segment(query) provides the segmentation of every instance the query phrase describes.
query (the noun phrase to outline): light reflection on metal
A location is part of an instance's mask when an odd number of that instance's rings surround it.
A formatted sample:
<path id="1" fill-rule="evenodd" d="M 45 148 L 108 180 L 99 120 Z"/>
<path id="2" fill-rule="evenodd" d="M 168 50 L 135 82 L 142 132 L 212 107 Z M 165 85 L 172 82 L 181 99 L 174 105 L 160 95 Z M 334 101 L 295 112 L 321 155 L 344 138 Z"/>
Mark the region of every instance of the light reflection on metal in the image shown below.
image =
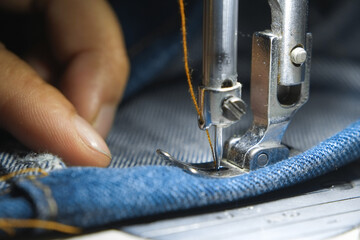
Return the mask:
<path id="1" fill-rule="evenodd" d="M 252 48 L 251 90 L 251 107 L 253 115 L 253 124 L 245 134 L 227 139 L 223 148 L 222 129 L 227 127 L 239 121 L 245 112 L 246 105 L 241 98 L 241 85 L 237 80 L 237 34 L 238 0 L 204 0 L 203 83 L 199 88 L 199 104 L 204 122 L 198 124 L 201 129 L 215 128 L 215 167 L 212 163 L 198 164 L 190 164 L 181 162 L 171 157 L 168 153 L 158 150 L 158 154 L 171 163 L 191 173 L 214 177 L 228 177 L 265 167 L 289 157 L 291 149 L 282 144 L 282 138 L 291 120 L 297 111 L 307 102 L 309 95 L 309 79 L 312 45 L 312 36 L 307 31 L 308 0 L 269 0 L 272 16 L 271 30 L 254 33 Z"/>

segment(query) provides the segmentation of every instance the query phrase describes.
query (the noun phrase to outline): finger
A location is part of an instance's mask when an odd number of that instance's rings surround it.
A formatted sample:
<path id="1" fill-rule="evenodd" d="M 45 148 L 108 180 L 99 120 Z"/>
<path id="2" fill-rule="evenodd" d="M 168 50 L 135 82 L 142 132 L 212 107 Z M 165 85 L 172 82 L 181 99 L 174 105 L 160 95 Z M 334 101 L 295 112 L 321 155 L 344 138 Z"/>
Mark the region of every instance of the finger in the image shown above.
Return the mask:
<path id="1" fill-rule="evenodd" d="M 106 144 L 99 134 L 82 118 L 78 116 L 73 106 L 58 90 L 44 82 L 28 65 L 3 47 L 0 47 L 0 127 L 8 131 L 15 137 L 25 145 L 34 150 L 53 153 L 59 156 L 67 163 L 72 165 L 108 166 L 111 156 Z"/>
<path id="2" fill-rule="evenodd" d="M 123 39 L 119 25 L 114 14 L 105 0 L 53 0 L 44 5 L 44 9 L 53 46 L 55 58 L 65 66 L 65 73 L 61 81 L 60 88 L 64 94 L 73 104 L 81 116 L 92 124 L 99 132 L 102 136 L 106 136 L 111 126 L 115 110 L 124 90 L 129 70 L 129 65 Z"/>

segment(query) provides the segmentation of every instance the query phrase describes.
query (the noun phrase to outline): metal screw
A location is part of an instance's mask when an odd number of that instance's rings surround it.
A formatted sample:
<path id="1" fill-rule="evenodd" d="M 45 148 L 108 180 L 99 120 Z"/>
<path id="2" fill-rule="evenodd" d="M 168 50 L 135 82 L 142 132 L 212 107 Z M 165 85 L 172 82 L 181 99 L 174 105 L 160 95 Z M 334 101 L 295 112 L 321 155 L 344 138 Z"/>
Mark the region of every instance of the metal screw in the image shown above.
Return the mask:
<path id="1" fill-rule="evenodd" d="M 291 59 L 291 60 L 294 64 L 299 65 L 303 64 L 306 60 L 307 56 L 307 53 L 304 48 L 300 47 L 297 47 L 292 50 L 290 55 Z"/>
<path id="2" fill-rule="evenodd" d="M 263 167 L 267 165 L 268 161 L 268 155 L 264 153 L 260 153 L 262 154 L 258 155 L 257 160 L 257 164 L 259 167 Z"/>
<path id="3" fill-rule="evenodd" d="M 236 97 L 230 97 L 223 102 L 222 108 L 224 117 L 225 117 L 230 120 L 235 121 L 240 120 L 240 119 L 246 112 L 246 105 L 240 98 Z"/>

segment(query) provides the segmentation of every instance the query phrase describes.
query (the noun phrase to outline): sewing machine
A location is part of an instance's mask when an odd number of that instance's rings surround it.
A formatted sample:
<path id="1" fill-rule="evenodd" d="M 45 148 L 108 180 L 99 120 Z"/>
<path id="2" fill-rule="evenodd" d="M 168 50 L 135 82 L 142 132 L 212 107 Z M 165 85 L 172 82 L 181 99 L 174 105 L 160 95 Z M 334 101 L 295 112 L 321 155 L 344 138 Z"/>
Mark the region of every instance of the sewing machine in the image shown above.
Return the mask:
<path id="1" fill-rule="evenodd" d="M 272 30 L 257 32 L 253 35 L 251 81 L 251 107 L 253 115 L 252 125 L 245 134 L 236 133 L 230 139 L 223 139 L 222 130 L 242 120 L 247 105 L 242 97 L 241 86 L 237 78 L 237 30 L 238 0 L 204 0 L 204 36 L 203 79 L 198 98 L 202 114 L 199 118 L 199 128 L 204 129 L 214 129 L 215 163 L 211 162 L 198 164 L 191 164 L 180 161 L 164 151 L 157 151 L 166 161 L 191 173 L 213 177 L 230 177 L 268 166 L 297 153 L 297 150 L 283 144 L 282 139 L 289 124 L 294 115 L 306 102 L 309 96 L 309 76 L 311 57 L 311 34 L 307 32 L 307 0 L 269 0 L 272 13 Z M 360 165 L 355 163 L 337 172 L 290 189 L 286 189 L 250 201 L 212 209 L 192 210 L 181 215 L 159 216 L 116 228 L 121 231 L 107 231 L 94 237 L 139 239 L 124 232 L 145 238 L 158 239 L 319 239 L 325 239 L 339 235 L 336 239 L 358 239 L 360 229 L 356 228 L 358 224 L 360 176 Z"/>
<path id="2" fill-rule="evenodd" d="M 234 176 L 264 167 L 287 158 L 292 154 L 296 154 L 296 150 L 281 143 L 283 136 L 294 114 L 307 102 L 309 95 L 309 78 L 311 58 L 312 36 L 307 30 L 308 0 L 289 1 L 285 0 L 269 0 L 272 17 L 271 30 L 253 33 L 251 79 L 251 108 L 253 115 L 253 124 L 245 134 L 232 137 L 224 142 L 222 131 L 236 122 L 240 121 L 246 110 L 246 103 L 242 100 L 241 91 L 242 84 L 237 80 L 237 52 L 238 0 L 225 0 L 223 1 L 204 1 L 203 46 L 203 77 L 202 84 L 199 88 L 198 100 L 201 111 L 199 118 L 199 126 L 202 130 L 214 128 L 214 158 L 215 166 L 211 163 L 193 164 L 185 163 L 173 158 L 170 154 L 162 150 L 157 151 L 165 160 L 194 174 L 201 174 L 214 177 L 229 177 Z"/>

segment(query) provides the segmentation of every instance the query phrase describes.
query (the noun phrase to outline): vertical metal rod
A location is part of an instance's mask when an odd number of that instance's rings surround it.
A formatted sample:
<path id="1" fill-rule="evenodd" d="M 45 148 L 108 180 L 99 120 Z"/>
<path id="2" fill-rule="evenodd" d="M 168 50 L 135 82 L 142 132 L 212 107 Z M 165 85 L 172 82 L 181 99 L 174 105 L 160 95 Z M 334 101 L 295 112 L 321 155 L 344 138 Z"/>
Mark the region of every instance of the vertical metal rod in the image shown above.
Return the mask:
<path id="1" fill-rule="evenodd" d="M 215 128 L 215 158 L 216 170 L 219 170 L 221 165 L 221 161 L 223 152 L 223 148 L 222 133 L 222 127 L 217 126 L 213 127 Z"/>
<path id="2" fill-rule="evenodd" d="M 223 87 L 229 87 L 234 86 L 237 82 L 237 46 L 238 24 L 238 4 L 239 0 L 204 0 L 203 40 L 203 84 L 205 88 L 212 88 L 219 89 Z M 215 150 L 215 161 L 217 171 L 220 167 L 223 149 L 222 127 L 214 125 L 215 127 Z M 215 109 L 222 103 L 215 99 L 210 99 L 210 109 Z M 219 122 L 220 116 L 210 116 L 215 122 Z"/>
<path id="3" fill-rule="evenodd" d="M 289 86 L 300 84 L 303 82 L 305 77 L 303 68 L 294 64 L 291 59 L 291 51 L 297 47 L 306 48 L 307 19 L 308 15 L 308 0 L 268 0 L 272 11 L 272 32 L 282 38 L 281 41 L 279 60 L 280 64 L 279 75 L 278 81 L 280 85 Z"/>
<path id="4" fill-rule="evenodd" d="M 237 81 L 237 46 L 238 24 L 238 4 L 239 0 L 204 0 L 203 41 L 203 85 L 206 87 L 217 88 L 221 88 L 224 81 L 231 81 L 233 86 Z"/>

